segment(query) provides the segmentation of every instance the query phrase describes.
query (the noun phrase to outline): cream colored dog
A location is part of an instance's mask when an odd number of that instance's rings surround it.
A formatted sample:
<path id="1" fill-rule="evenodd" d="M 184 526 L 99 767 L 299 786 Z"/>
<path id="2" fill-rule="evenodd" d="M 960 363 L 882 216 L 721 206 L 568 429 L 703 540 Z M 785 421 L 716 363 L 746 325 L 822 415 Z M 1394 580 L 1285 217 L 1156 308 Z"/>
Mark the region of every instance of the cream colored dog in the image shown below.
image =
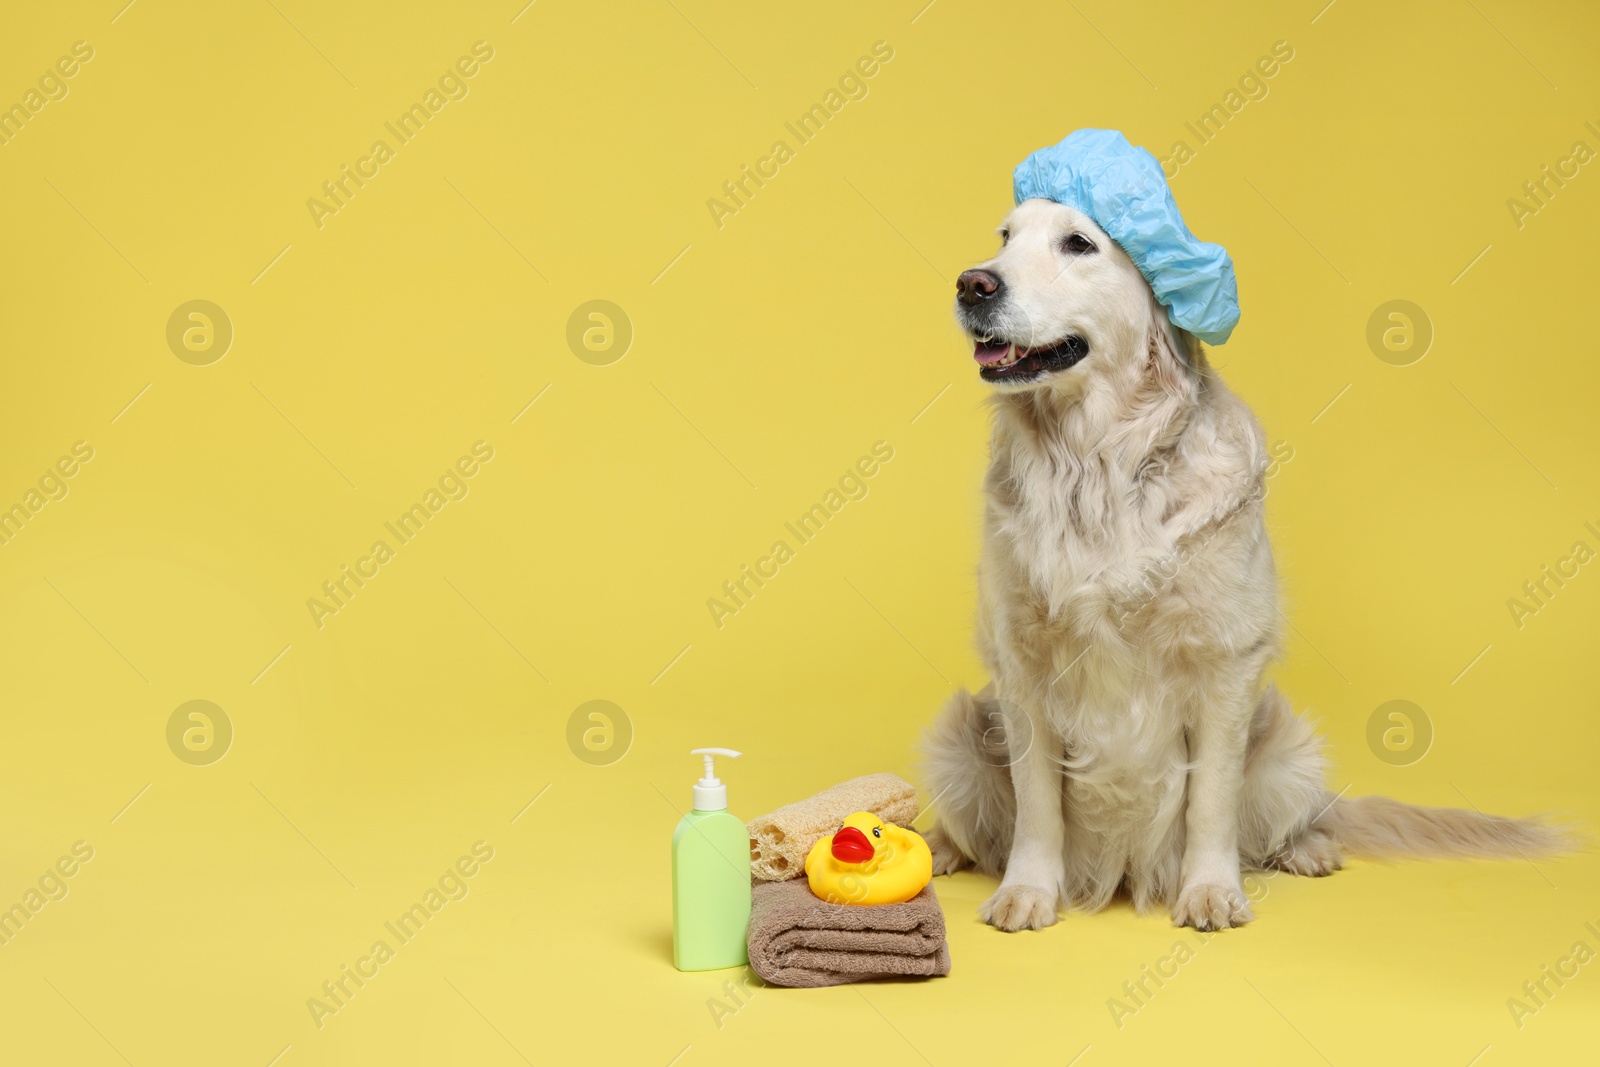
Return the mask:
<path id="1" fill-rule="evenodd" d="M 1123 888 L 1140 910 L 1165 905 L 1176 924 L 1207 930 L 1236 926 L 1253 918 L 1241 884 L 1241 869 L 1269 868 L 1322 876 L 1340 867 L 1341 848 L 1367 855 L 1532 855 L 1559 849 L 1562 833 L 1539 822 L 1404 805 L 1381 797 L 1338 799 L 1326 791 L 1320 739 L 1262 677 L 1280 647 L 1281 618 L 1262 502 L 1268 453 L 1258 421 L 1209 368 L 1200 342 L 1174 325 L 1129 257 L 1088 216 L 1061 204 L 1035 198 L 1018 205 L 1004 224 L 999 255 L 961 276 L 956 314 L 974 343 L 981 376 L 997 388 L 980 575 L 978 642 L 993 683 L 975 696 L 960 691 L 927 735 L 927 776 L 939 822 L 930 836 L 937 874 L 971 864 L 1004 880 L 979 912 L 987 923 L 1008 931 L 1052 925 L 1059 905 L 1098 910 Z"/>

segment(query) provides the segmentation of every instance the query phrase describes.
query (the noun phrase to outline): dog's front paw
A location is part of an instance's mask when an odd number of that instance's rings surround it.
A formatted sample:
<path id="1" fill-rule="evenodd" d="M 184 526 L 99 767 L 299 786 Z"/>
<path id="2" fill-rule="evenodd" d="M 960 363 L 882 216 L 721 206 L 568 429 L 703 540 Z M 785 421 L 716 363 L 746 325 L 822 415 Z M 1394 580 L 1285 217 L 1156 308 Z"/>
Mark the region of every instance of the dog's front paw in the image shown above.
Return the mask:
<path id="1" fill-rule="evenodd" d="M 1242 925 L 1252 920 L 1253 914 L 1243 893 L 1239 888 L 1207 884 L 1195 884 L 1184 888 L 1172 910 L 1173 923 L 1177 926 L 1187 926 L 1202 931 L 1220 930 Z"/>
<path id="2" fill-rule="evenodd" d="M 1018 884 L 1001 886 L 979 909 L 980 918 L 986 923 L 1004 931 L 1011 932 L 1026 929 L 1041 929 L 1057 922 L 1056 891 L 1027 885 Z"/>

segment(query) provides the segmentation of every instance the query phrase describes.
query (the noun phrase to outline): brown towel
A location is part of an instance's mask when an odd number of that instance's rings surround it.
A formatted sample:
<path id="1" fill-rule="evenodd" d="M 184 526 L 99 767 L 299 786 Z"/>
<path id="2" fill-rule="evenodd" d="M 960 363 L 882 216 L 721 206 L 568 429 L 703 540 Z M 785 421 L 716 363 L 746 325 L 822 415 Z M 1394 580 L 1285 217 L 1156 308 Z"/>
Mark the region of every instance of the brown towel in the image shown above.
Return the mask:
<path id="1" fill-rule="evenodd" d="M 769 984 L 792 987 L 820 987 L 873 978 L 912 976 L 945 976 L 951 969 L 943 914 L 931 883 L 909 902 L 869 906 L 830 904 L 814 896 L 805 880 L 755 883 L 748 937 L 748 956 L 751 967 Z"/>
<path id="2" fill-rule="evenodd" d="M 845 817 L 859 811 L 868 811 L 888 823 L 909 827 L 919 810 L 915 787 L 895 774 L 879 773 L 850 780 L 749 822 L 746 827 L 751 839 L 751 867 L 753 879 L 759 882 L 798 878 L 804 874 L 804 861 L 817 840 L 837 831 Z"/>

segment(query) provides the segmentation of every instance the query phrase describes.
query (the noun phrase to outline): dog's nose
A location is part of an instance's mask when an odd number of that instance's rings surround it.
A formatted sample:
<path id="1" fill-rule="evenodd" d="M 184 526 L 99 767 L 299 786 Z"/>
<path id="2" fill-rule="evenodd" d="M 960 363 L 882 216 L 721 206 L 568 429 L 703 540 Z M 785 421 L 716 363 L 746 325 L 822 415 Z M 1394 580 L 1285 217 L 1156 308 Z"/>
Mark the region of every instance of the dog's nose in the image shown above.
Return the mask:
<path id="1" fill-rule="evenodd" d="M 1002 283 L 998 276 L 980 269 L 972 269 L 964 272 L 957 278 L 958 301 L 965 306 L 975 306 L 998 296 L 1002 288 Z"/>

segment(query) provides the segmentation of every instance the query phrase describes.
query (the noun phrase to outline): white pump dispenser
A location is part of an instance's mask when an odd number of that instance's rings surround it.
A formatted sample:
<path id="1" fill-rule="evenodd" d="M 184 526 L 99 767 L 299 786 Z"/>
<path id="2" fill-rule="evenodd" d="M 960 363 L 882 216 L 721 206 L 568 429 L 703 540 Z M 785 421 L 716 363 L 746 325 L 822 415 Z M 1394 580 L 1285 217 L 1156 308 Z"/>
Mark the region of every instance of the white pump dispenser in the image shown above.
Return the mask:
<path id="1" fill-rule="evenodd" d="M 702 748 L 691 751 L 691 755 L 701 755 L 704 760 L 704 776 L 695 783 L 693 790 L 693 809 L 697 811 L 721 811 L 727 809 L 727 788 L 715 774 L 714 757 L 719 756 L 734 758 L 741 756 L 740 752 L 724 748 Z"/>

